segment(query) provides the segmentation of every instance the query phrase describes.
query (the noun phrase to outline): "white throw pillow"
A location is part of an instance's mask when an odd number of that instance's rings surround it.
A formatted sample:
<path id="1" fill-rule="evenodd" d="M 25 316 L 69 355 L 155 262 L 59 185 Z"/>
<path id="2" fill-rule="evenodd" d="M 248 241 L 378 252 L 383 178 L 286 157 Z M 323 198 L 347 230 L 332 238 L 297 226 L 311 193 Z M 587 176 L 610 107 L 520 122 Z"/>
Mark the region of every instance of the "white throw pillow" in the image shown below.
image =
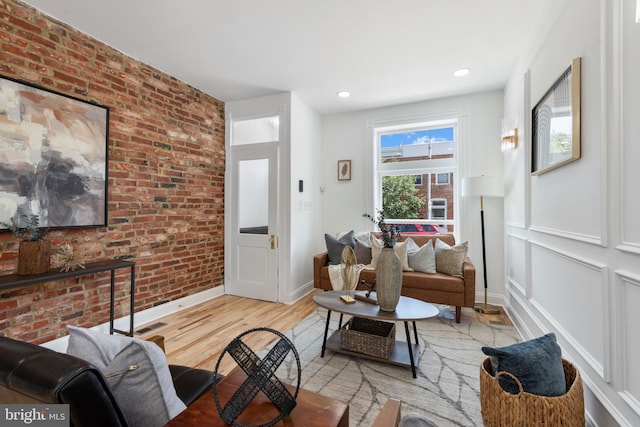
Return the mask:
<path id="1" fill-rule="evenodd" d="M 409 267 L 413 268 L 413 270 L 430 274 L 434 274 L 437 272 L 436 267 L 435 251 L 433 245 L 433 241 L 430 240 L 420 248 L 411 238 L 407 238 L 408 243 L 408 261 Z"/>
<path id="2" fill-rule="evenodd" d="M 88 329 L 68 326 L 70 332 L 67 353 L 80 358 L 96 366 L 104 375 L 115 398 L 124 414 L 130 426 L 148 427 L 163 426 L 187 407 L 177 396 L 164 352 L 155 343 L 123 336 L 110 335 Z M 136 369 L 129 369 L 134 365 Z"/>
<path id="3" fill-rule="evenodd" d="M 396 254 L 400 259 L 403 271 L 415 271 L 409 266 L 408 261 L 407 250 L 409 242 L 406 240 L 402 242 L 397 242 L 394 246 L 394 250 Z M 381 251 L 384 246 L 383 241 L 372 236 L 371 237 L 372 259 L 368 267 L 374 269 L 375 269 L 377 264 L 377 260 Z"/>

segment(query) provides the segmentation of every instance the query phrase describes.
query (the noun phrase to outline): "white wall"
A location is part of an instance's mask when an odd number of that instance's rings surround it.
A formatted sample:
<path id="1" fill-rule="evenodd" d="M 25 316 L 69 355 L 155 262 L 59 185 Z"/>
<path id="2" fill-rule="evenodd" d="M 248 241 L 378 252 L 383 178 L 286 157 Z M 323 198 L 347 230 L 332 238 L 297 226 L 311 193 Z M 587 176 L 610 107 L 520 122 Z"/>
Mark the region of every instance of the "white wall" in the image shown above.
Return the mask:
<path id="1" fill-rule="evenodd" d="M 540 44 L 523 48 L 524 55 L 505 89 L 504 107 L 505 117 L 517 119 L 519 124 L 519 149 L 505 157 L 504 172 L 507 182 L 505 204 L 506 234 L 506 288 L 510 314 L 526 338 L 552 331 L 556 333 L 564 355 L 579 367 L 585 383 L 585 401 L 589 422 L 595 425 L 640 425 L 640 370 L 635 362 L 640 346 L 638 307 L 640 303 L 640 203 L 637 188 L 640 178 L 638 169 L 640 126 L 637 116 L 640 112 L 640 61 L 640 24 L 634 24 L 635 0 L 567 0 L 540 39 Z M 575 57 L 582 57 L 582 156 L 578 161 L 538 176 L 530 176 L 530 110 Z"/>
<path id="2" fill-rule="evenodd" d="M 440 117 L 444 114 L 453 113 L 459 117 L 460 151 L 459 177 L 485 175 L 502 175 L 503 162 L 500 150 L 500 135 L 504 96 L 502 91 L 492 91 L 462 96 L 335 115 L 324 116 L 322 123 L 322 173 L 320 185 L 325 190 L 322 194 L 323 202 L 322 229 L 315 237 L 316 252 L 325 250 L 323 233 L 335 234 L 342 231 L 371 229 L 373 224 L 361 215 L 366 212 L 373 214 L 370 190 L 372 165 L 370 156 L 372 144 L 368 129 L 373 122 L 390 121 L 423 117 Z M 487 239 L 489 298 L 492 303 L 503 304 L 504 282 L 503 251 L 503 205 L 501 199 L 485 199 L 485 226 Z M 459 208 L 460 226 L 455 235 L 458 241 L 469 240 L 469 255 L 476 267 L 476 299 L 481 302 L 483 293 L 481 240 L 479 199 L 462 199 Z M 349 158 L 352 162 L 352 181 L 337 181 L 337 161 Z"/>
<path id="3" fill-rule="evenodd" d="M 292 302 L 310 291 L 313 286 L 312 256 L 316 253 L 315 239 L 321 228 L 321 212 L 322 208 L 319 187 L 319 179 L 321 168 L 320 162 L 322 149 L 321 138 L 321 116 L 309 107 L 294 93 L 291 99 L 291 152 L 290 165 L 291 172 L 289 185 L 291 193 L 290 234 L 290 252 L 288 257 L 290 261 L 291 283 L 284 302 Z M 298 181 L 303 180 L 303 192 L 299 192 Z"/>

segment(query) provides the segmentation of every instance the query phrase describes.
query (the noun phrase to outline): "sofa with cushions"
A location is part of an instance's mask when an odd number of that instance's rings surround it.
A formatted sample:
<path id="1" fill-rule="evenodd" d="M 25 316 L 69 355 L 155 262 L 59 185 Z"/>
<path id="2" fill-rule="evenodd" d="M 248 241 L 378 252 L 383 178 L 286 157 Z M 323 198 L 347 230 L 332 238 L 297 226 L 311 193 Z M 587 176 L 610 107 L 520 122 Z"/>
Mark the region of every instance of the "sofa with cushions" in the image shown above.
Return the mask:
<path id="1" fill-rule="evenodd" d="M 455 321 L 460 323 L 461 307 L 474 307 L 475 299 L 475 267 L 466 255 L 467 243 L 456 245 L 454 236 L 449 233 L 439 235 L 423 235 L 401 236 L 396 244 L 395 249 L 403 265 L 402 295 L 437 304 L 456 306 Z M 379 233 L 356 233 L 352 231 L 337 237 L 325 235 L 328 250 L 313 257 L 314 287 L 325 290 L 337 289 L 330 277 L 330 265 L 340 264 L 340 256 L 343 246 L 348 245 L 353 247 L 358 263 L 367 265 L 360 272 L 358 289 L 366 289 L 362 282 L 373 283 L 376 277 L 375 265 L 377 253 L 381 250 L 382 244 Z"/>
<path id="2" fill-rule="evenodd" d="M 147 427 L 163 426 L 174 416 L 211 389 L 220 378 L 210 371 L 177 365 L 168 365 L 162 349 L 154 343 L 122 336 L 107 335 L 87 329 L 70 327 L 70 347 L 66 355 L 34 344 L 0 336 L 0 402 L 7 404 L 69 404 L 70 425 L 77 427 L 85 426 L 98 427 L 136 426 Z"/>

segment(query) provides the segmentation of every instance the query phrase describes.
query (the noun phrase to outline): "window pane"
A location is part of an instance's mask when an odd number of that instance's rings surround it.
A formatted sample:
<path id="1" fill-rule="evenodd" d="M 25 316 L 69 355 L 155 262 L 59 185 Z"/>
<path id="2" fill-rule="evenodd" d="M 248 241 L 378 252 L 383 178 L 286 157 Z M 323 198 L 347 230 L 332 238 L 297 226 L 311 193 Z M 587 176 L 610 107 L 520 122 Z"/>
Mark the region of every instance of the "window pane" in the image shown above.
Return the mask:
<path id="1" fill-rule="evenodd" d="M 269 190 L 268 185 L 269 179 L 269 159 L 258 159 L 254 160 L 243 160 L 238 163 L 239 170 L 238 197 L 238 217 L 239 233 L 244 234 L 268 234 L 268 224 Z"/>
<path id="2" fill-rule="evenodd" d="M 453 127 L 436 128 L 401 132 L 387 133 L 380 135 L 380 158 L 382 163 L 393 161 L 405 161 L 435 159 L 454 158 L 453 143 Z"/>
<path id="3" fill-rule="evenodd" d="M 232 120 L 232 132 L 231 145 L 235 146 L 240 145 L 278 141 L 279 139 L 279 116 L 273 116 L 254 119 L 240 120 Z"/>
<path id="4" fill-rule="evenodd" d="M 415 185 L 416 175 L 386 175 L 382 177 L 382 208 L 389 223 L 400 227 L 401 232 L 411 233 L 415 232 L 422 233 L 453 232 L 454 212 L 454 192 L 453 184 L 454 172 L 423 173 L 421 178 L 424 185 L 419 186 Z M 448 176 L 448 184 L 438 183 L 438 175 Z M 430 223 L 436 227 L 430 227 Z"/>

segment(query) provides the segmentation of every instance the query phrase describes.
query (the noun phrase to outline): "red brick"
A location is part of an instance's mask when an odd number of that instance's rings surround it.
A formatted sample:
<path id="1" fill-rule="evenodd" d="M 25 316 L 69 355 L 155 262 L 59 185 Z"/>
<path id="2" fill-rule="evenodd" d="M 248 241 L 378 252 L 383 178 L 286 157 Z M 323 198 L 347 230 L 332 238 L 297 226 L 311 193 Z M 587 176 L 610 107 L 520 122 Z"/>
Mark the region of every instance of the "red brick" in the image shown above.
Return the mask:
<path id="1" fill-rule="evenodd" d="M 72 243 L 88 262 L 120 255 L 131 255 L 137 264 L 137 285 L 136 310 L 148 308 L 162 302 L 186 296 L 222 284 L 224 237 L 202 239 L 201 235 L 222 234 L 224 219 L 224 107 L 223 103 L 177 79 L 125 55 L 15 0 L 5 0 L 0 3 L 0 71 L 6 76 L 29 81 L 37 85 L 104 105 L 110 108 L 108 207 L 109 227 L 50 231 L 54 252 L 65 243 Z M 70 324 L 91 326 L 108 321 L 110 276 L 106 273 L 7 291 L 0 294 L 0 333 L 39 343 L 64 335 L 67 322 L 60 319 L 71 318 Z M 15 271 L 18 244 L 10 233 L 0 233 L 0 274 L 9 274 Z M 129 312 L 128 272 L 117 273 L 116 313 L 123 316 Z"/>

